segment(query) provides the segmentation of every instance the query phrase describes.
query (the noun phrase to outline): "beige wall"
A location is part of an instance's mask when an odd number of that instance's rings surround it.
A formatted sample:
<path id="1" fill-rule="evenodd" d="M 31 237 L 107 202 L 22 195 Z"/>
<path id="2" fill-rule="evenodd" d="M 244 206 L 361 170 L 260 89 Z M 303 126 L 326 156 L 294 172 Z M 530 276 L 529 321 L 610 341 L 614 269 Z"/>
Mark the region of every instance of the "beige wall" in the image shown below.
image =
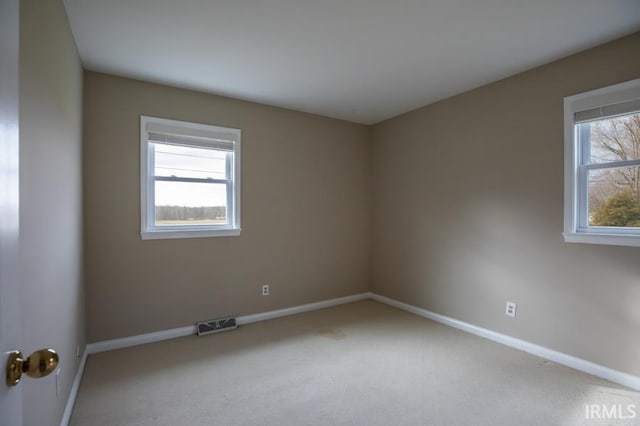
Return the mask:
<path id="1" fill-rule="evenodd" d="M 20 178 L 20 268 L 24 305 L 24 345 L 22 349 L 26 354 L 43 347 L 53 347 L 60 354 L 60 393 L 56 397 L 56 378 L 52 375 L 39 380 L 25 379 L 22 384 L 24 392 L 24 424 L 38 426 L 59 425 L 76 371 L 76 347 L 84 348 L 84 319 L 82 261 L 81 119 L 82 109 L 82 70 L 62 3 L 58 0 L 22 0 L 20 11 Z"/>
<path id="2" fill-rule="evenodd" d="M 640 77 L 640 32 L 614 42 L 483 87 L 381 123 L 373 128 L 374 220 L 374 291 L 433 311 L 631 373 L 640 374 L 640 248 L 563 243 L 563 97 L 580 92 Z M 518 302 L 518 316 L 514 320 L 504 315 L 505 300 Z"/>
<path id="3" fill-rule="evenodd" d="M 370 280 L 370 148 L 368 127 L 327 118 L 92 72 L 85 72 L 84 108 L 85 250 L 86 262 L 88 339 L 92 342 L 183 326 L 214 317 L 254 313 L 367 291 Z M 165 240 L 140 240 L 140 180 L 139 115 L 145 115 L 238 128 L 242 129 L 242 236 Z M 263 298 L 260 291 L 261 283 L 271 284 L 271 295 Z"/>

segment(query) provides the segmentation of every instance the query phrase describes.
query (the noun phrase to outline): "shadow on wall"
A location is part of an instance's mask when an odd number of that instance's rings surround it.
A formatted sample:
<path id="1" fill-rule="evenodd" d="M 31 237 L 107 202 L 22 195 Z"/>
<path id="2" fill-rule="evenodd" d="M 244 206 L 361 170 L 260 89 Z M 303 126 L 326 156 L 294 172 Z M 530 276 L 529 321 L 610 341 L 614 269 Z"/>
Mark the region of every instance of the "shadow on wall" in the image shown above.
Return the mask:
<path id="1" fill-rule="evenodd" d="M 551 227 L 547 218 L 532 215 L 536 210 L 525 204 L 520 204 L 497 197 L 463 201 L 457 211 L 436 229 L 431 225 L 423 225 L 439 235 L 421 241 L 429 247 L 420 251 L 430 256 L 420 262 L 419 281 L 429 284 L 420 288 L 420 299 L 428 301 L 431 310 L 552 348 L 612 367 L 636 365 L 635 370 L 623 369 L 633 374 L 640 373 L 637 356 L 640 351 L 640 341 L 630 338 L 632 331 L 640 329 L 640 287 L 638 262 L 633 262 L 634 249 L 623 247 L 565 243 L 562 236 L 562 215 Z M 515 321 L 507 320 L 503 313 L 507 300 L 518 303 L 518 315 Z M 616 342 L 614 351 L 596 343 L 600 338 L 608 344 Z"/>

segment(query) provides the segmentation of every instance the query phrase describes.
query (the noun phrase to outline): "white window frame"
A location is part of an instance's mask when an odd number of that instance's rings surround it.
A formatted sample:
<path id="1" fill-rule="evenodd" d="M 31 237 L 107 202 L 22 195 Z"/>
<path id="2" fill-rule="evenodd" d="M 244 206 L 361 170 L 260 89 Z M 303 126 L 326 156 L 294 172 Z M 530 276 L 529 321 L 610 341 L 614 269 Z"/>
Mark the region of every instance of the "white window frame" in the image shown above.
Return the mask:
<path id="1" fill-rule="evenodd" d="M 640 101 L 640 78 L 622 83 L 570 96 L 564 98 L 564 154 L 565 158 L 564 171 L 564 238 L 565 242 L 631 246 L 640 246 L 640 231 L 636 228 L 630 228 L 595 226 L 588 226 L 588 170 L 597 169 L 640 165 L 640 161 L 620 161 L 596 165 L 587 163 L 590 156 L 589 149 L 586 142 L 580 143 L 581 139 L 576 130 L 576 113 L 602 114 L 601 118 L 614 117 L 617 106 Z M 619 115 L 625 115 L 622 111 Z"/>
<path id="2" fill-rule="evenodd" d="M 142 240 L 151 239 L 165 239 L 234 236 L 241 235 L 241 187 L 240 183 L 241 149 L 241 131 L 238 129 L 145 116 L 140 116 L 141 179 L 141 236 Z M 227 184 L 227 216 L 230 223 L 222 225 L 201 225 L 155 226 L 155 200 L 154 151 L 149 141 L 149 132 L 163 133 L 171 135 L 195 138 L 199 138 L 203 141 L 192 146 L 201 147 L 221 141 L 225 144 L 233 143 L 233 156 L 228 156 L 227 167 L 228 179 L 218 181 L 209 179 L 208 182 Z M 178 181 L 184 181 L 184 178 L 162 178 Z"/>

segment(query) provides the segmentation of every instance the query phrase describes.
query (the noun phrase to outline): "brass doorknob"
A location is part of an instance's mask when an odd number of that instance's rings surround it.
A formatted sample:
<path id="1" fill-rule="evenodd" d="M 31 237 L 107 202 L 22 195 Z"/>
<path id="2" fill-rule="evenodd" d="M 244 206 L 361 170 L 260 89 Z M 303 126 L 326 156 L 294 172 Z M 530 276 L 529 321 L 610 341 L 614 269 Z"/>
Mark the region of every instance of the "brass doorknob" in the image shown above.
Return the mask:
<path id="1" fill-rule="evenodd" d="M 6 369 L 6 380 L 7 386 L 15 386 L 21 379 L 22 374 L 24 373 L 33 378 L 38 378 L 46 376 L 55 370 L 58 364 L 59 358 L 57 353 L 52 349 L 42 349 L 32 353 L 26 360 L 21 352 L 16 350 L 9 353 Z"/>

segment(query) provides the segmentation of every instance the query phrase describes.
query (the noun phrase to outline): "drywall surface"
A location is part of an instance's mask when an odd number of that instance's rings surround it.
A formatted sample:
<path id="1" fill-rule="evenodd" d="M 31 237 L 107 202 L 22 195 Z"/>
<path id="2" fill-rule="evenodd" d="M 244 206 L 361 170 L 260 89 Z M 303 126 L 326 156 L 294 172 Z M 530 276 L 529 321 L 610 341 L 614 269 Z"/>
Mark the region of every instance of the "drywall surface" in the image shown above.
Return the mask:
<path id="1" fill-rule="evenodd" d="M 27 355 L 33 351 L 45 347 L 55 348 L 60 356 L 57 396 L 55 374 L 36 380 L 26 378 L 21 384 L 24 391 L 24 424 L 42 426 L 59 425 L 77 369 L 76 348 L 83 350 L 85 342 L 84 293 L 82 249 L 82 69 L 63 6 L 60 0 L 22 0 L 20 13 L 20 268 L 24 305 L 24 345 L 21 349 Z"/>
<path id="2" fill-rule="evenodd" d="M 86 260 L 88 340 L 92 342 L 183 326 L 214 317 L 255 313 L 358 293 L 366 290 L 370 283 L 370 135 L 368 127 L 332 119 L 93 72 L 85 72 L 84 121 L 85 236 Z M 241 236 L 163 240 L 140 240 L 140 119 L 142 115 L 238 128 L 242 131 L 242 231 Z M 264 298 L 260 292 L 262 283 L 270 284 L 270 295 Z"/>
<path id="3" fill-rule="evenodd" d="M 564 243 L 563 238 L 563 97 L 640 77 L 640 32 L 630 36 L 380 123 L 372 128 L 374 192 L 373 230 L 373 292 L 636 375 L 640 373 L 640 253 L 639 248 Z M 518 303 L 517 318 L 511 319 L 504 314 L 506 300 Z"/>

